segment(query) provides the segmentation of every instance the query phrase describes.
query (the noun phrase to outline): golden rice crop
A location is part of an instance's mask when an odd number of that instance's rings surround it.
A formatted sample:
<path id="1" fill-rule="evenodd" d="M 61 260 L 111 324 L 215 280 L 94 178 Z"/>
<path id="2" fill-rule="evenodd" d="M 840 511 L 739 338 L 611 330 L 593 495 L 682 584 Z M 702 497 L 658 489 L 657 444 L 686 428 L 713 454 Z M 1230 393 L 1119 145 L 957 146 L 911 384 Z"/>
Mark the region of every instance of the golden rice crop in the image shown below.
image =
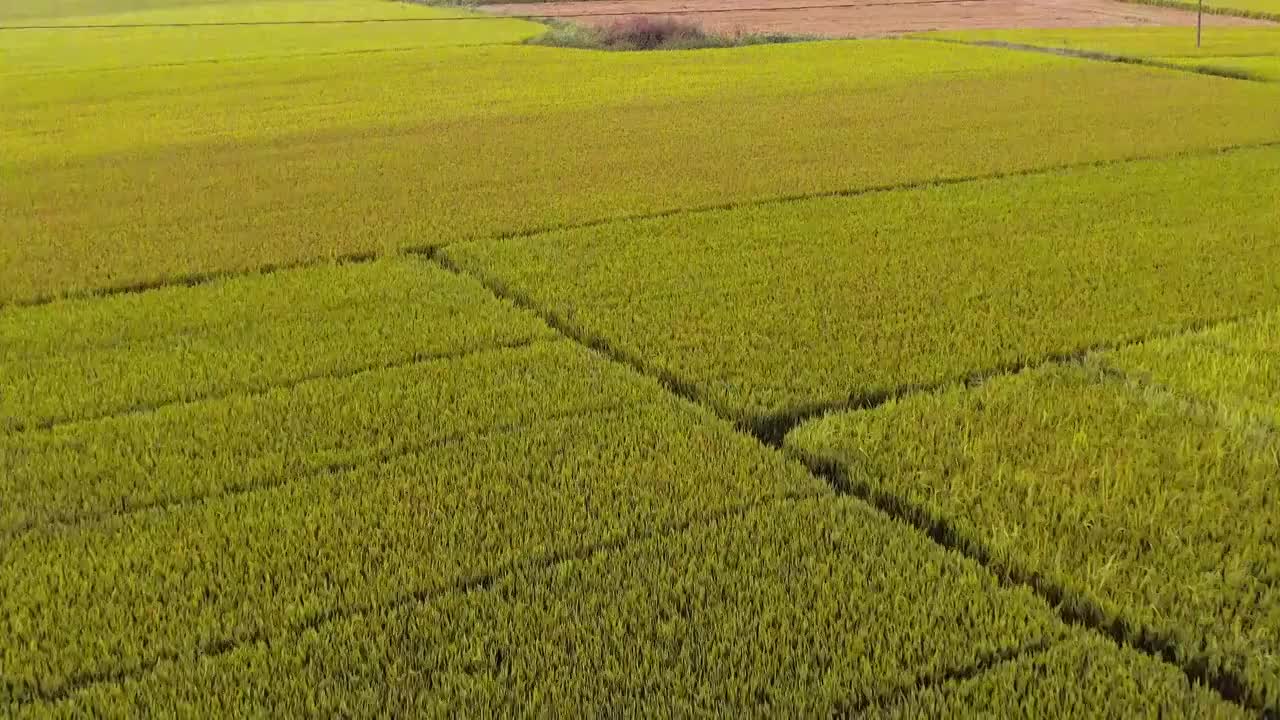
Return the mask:
<path id="1" fill-rule="evenodd" d="M 956 388 L 894 400 L 877 409 L 834 415 L 803 425 L 788 437 L 787 445 L 816 463 L 832 466 L 849 488 L 894 500 L 917 515 L 951 527 L 951 541 L 970 548 L 1016 576 L 1028 576 L 1062 592 L 1066 608 L 1118 629 L 1132 642 L 1164 648 L 1185 667 L 1223 682 L 1253 707 L 1280 709 L 1280 658 L 1273 652 L 1280 627 L 1280 530 L 1274 510 L 1280 500 L 1280 435 L 1271 427 L 1224 422 L 1223 397 L 1187 395 L 1107 369 L 1105 357 L 1080 365 L 1052 366 L 996 379 L 972 390 Z"/>
<path id="2" fill-rule="evenodd" d="M 1273 306 L 1280 300 L 1280 242 L 1274 230 L 1280 225 L 1280 148 L 1267 148 L 884 193 L 739 208 L 449 246 L 444 255 L 506 293 L 524 298 L 584 338 L 595 340 L 693 392 L 722 411 L 766 431 L 812 409 L 862 403 L 918 386 L 942 382 Z"/>
<path id="3" fill-rule="evenodd" d="M 1041 168 L 1049 166 L 1280 140 L 1280 125 L 1257 108 L 1280 105 L 1280 88 L 940 43 L 871 41 L 652 54 L 580 53 L 551 48 L 506 47 L 338 58 L 199 65 L 111 74 L 78 73 L 6 80 L 6 192 L 0 194 L 0 302 L 26 301 L 88 290 L 163 282 L 215 271 L 238 271 L 445 243 L 676 209 Z"/>

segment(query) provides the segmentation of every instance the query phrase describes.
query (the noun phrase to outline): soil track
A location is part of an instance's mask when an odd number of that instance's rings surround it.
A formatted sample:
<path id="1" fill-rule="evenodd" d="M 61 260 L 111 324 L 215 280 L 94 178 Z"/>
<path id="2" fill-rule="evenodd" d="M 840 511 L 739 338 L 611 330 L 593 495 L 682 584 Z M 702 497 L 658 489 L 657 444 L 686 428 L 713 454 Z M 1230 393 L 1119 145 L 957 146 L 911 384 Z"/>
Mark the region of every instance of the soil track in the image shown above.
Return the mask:
<path id="1" fill-rule="evenodd" d="M 1194 26 L 1195 14 L 1188 11 L 1108 0 L 865 0 L 861 2 L 844 0 L 678 0 L 563 0 L 556 2 L 509 3 L 486 5 L 481 8 L 494 14 L 554 17 L 563 17 L 582 24 L 607 25 L 637 15 L 675 15 L 717 32 L 769 32 L 844 37 L 880 36 L 934 30 L 1089 27 L 1162 25 L 1167 26 Z M 1205 15 L 1205 24 L 1217 26 L 1262 24 L 1266 22 L 1226 16 Z"/>

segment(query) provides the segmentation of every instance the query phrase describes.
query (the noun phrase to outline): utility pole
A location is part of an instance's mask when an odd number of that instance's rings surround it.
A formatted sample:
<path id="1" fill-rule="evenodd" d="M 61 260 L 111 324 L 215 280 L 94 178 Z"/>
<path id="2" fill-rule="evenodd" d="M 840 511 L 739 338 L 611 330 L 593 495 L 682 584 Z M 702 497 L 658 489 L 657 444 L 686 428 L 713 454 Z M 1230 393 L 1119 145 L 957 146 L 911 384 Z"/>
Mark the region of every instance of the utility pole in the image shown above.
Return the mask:
<path id="1" fill-rule="evenodd" d="M 1204 0 L 1199 0 L 1198 3 L 1197 24 L 1196 45 L 1197 49 L 1201 49 L 1202 22 L 1203 14 L 1203 6 Z"/>

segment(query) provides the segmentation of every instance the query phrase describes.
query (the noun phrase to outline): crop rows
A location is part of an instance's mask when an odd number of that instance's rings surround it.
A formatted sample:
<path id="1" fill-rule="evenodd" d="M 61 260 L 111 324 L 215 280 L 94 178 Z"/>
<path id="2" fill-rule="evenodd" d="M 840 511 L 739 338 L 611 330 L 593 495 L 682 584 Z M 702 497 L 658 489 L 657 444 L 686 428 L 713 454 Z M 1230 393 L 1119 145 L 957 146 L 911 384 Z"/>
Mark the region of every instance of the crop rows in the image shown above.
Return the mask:
<path id="1" fill-rule="evenodd" d="M 1275 0 L 1212 0 L 1202 5 L 1198 2 L 1190 2 L 1190 0 L 1126 0 L 1138 3 L 1177 8 L 1188 11 L 1196 11 L 1202 9 L 1207 13 L 1237 16 L 1274 21 L 1280 21 L 1280 3 Z"/>
<path id="2" fill-rule="evenodd" d="M 512 295 L 527 299 L 575 333 L 607 344 L 626 357 L 689 386 L 725 413 L 760 426 L 808 411 L 962 377 L 1274 305 L 1280 298 L 1280 278 L 1271 270 L 1280 260 L 1275 228 L 1280 222 L 1280 148 L 1165 161 L 1137 163 L 923 189 L 712 212 L 447 247 L 446 257 Z"/>
<path id="3" fill-rule="evenodd" d="M 202 66 L 115 74 L 108 83 L 94 72 L 12 80 L 9 94 L 11 189 L 0 196 L 0 219 L 14 240 L 0 245 L 0 302 L 27 301 L 94 289 L 163 282 L 193 274 L 242 270 L 444 243 L 676 209 L 1021 171 L 1060 165 L 1280 140 L 1274 118 L 1256 110 L 1280 102 L 1279 88 L 942 43 L 869 41 L 747 48 L 733 53 L 566 53 L 549 48 L 500 47 L 432 52 L 430 59 L 404 54 Z"/>
<path id="4" fill-rule="evenodd" d="M 891 401 L 877 409 L 830 416 L 802 426 L 787 438 L 787 445 L 815 462 L 832 465 L 851 487 L 889 496 L 950 527 L 956 542 L 978 549 L 1001 567 L 1039 577 L 1064 591 L 1068 606 L 1086 614 L 1097 608 L 1134 642 L 1168 645 L 1182 665 L 1239 685 L 1242 699 L 1275 712 L 1280 706 L 1280 529 L 1274 509 L 1280 501 L 1280 427 L 1273 422 L 1280 399 L 1274 373 L 1278 337 L 1273 316 L 1191 337 L 1161 341 L 1091 357 L 1082 364 L 1051 366 L 993 380 L 971 391 L 958 388 Z M 1220 343 L 1226 345 L 1232 359 L 1222 362 Z"/>
<path id="5" fill-rule="evenodd" d="M 199 28 L 147 28 L 72 30 L 58 29 L 11 32 L 5 36 L 6 65 L 0 72 L 6 83 L 22 75 L 29 81 L 50 79 L 50 75 L 70 71 L 91 71 L 85 82 L 113 79 L 128 70 L 172 74 L 175 65 L 293 59 L 323 59 L 337 54 L 348 60 L 363 53 L 385 53 L 413 57 L 423 49 L 516 42 L 536 35 L 545 28 L 531 22 L 482 19 L 469 21 L 394 23 L 354 26 L 348 24 L 289 26 L 242 26 Z M 457 15 L 455 11 L 436 10 L 438 14 Z"/>
<path id="6" fill-rule="evenodd" d="M 1095 638 L 1081 638 L 1057 644 L 1043 653 L 1008 663 L 976 678 L 930 685 L 871 715 L 893 718 L 948 717 L 1092 717 L 1243 718 L 1252 716 L 1238 707 L 1214 701 L 1203 689 L 1189 693 L 1184 676 L 1167 666 Z"/>
<path id="7" fill-rule="evenodd" d="M 1278 305 L 1280 147 L 1275 117 L 1279 87 L 944 43 L 905 40 L 797 44 L 720 52 L 598 53 L 515 46 L 448 48 L 444 44 L 515 42 L 534 31 L 526 22 L 16 31 L 4 35 L 0 288 L 0 716 L 32 716 L 790 715 L 938 716 L 1079 714 L 1226 717 L 1279 708 L 1276 487 L 1280 442 L 1279 314 L 1136 345 L 962 389 L 935 390 L 802 424 L 776 452 L 711 412 L 773 433 L 803 415 Z M 65 0 L 59 16 L 0 6 L 0 25 L 322 20 L 436 16 L 460 11 L 357 0 Z M 840 490 L 888 498 L 936 521 L 944 543 Z M 1128 647 L 1074 622 L 1125 634 Z M 835 488 L 798 462 L 832 469 Z"/>
<path id="8" fill-rule="evenodd" d="M 28 432 L 0 438 L 0 453 L 11 460 L 0 480 L 0 535 L 15 533 L 41 524 L 76 522 L 285 483 L 309 475 L 332 473 L 358 465 L 457 443 L 498 430 L 511 432 L 551 419 L 591 413 L 601 422 L 616 421 L 617 413 L 640 398 L 652 398 L 652 390 L 612 366 L 602 364 L 564 340 L 429 361 L 349 378 L 326 378 L 251 396 L 239 395 L 61 428 L 50 432 Z"/>
<path id="9" fill-rule="evenodd" d="M 13 432 L 237 393 L 258 393 L 307 379 L 339 376 L 498 347 L 525 344 L 554 336 L 544 325 L 493 300 L 476 282 L 463 281 L 435 266 L 412 261 L 385 262 L 326 267 L 229 280 L 189 290 L 182 288 L 0 311 L 0 431 Z"/>
<path id="10" fill-rule="evenodd" d="M 706 424 L 668 404 L 639 405 L 605 417 L 570 418 L 488 435 L 477 433 L 455 443 L 340 472 L 309 477 L 252 492 L 216 496 L 166 511 L 111 517 L 99 523 L 26 532 L 5 545 L 0 580 L 4 602 L 4 670 L 11 697 L 57 691 L 82 678 L 142 669 L 160 657 L 181 656 L 295 627 L 332 613 L 393 602 L 415 593 L 437 591 L 534 555 L 569 551 L 587 544 L 608 542 L 728 507 L 782 494 L 822 492 L 822 484 L 763 453 L 725 427 Z"/>
<path id="11" fill-rule="evenodd" d="M 1128 346 L 1105 355 L 1107 365 L 1181 396 L 1199 398 L 1217 408 L 1226 423 L 1240 425 L 1268 424 L 1280 428 L 1280 336 L 1280 313 L 1273 312 L 1251 320 L 1222 325 L 1202 332 Z"/>
<path id="12" fill-rule="evenodd" d="M 439 10 L 409 3 L 371 2 L 364 0 L 224 0 L 212 3 L 207 0 L 58 0 L 36 3 L 7 2 L 0 9 L 0 27 L 163 24 L 170 23 L 282 22 L 300 21 L 317 22 L 341 20 L 402 19 L 429 17 L 437 14 Z"/>
<path id="13" fill-rule="evenodd" d="M 53 428 L 12 432 L 1 441 L 15 473 L 3 477 L 5 539 L 0 544 L 0 666 L 6 703 L 53 695 L 97 679 L 143 671 L 156 662 L 276 634 L 327 617 L 437 592 L 523 560 L 605 543 L 774 497 L 829 493 L 821 482 L 627 371 L 564 341 L 552 341 L 544 324 L 485 295 L 476 284 L 420 262 L 403 261 L 285 273 L 48 308 L 11 311 L 11 334 L 30 327 L 29 355 L 5 366 L 26 368 L 35 385 L 60 333 L 79 340 L 68 352 L 86 362 L 111 353 L 93 348 L 109 340 L 119 359 L 84 371 L 91 378 L 125 366 L 144 368 L 154 383 L 116 384 L 114 395 L 84 387 L 82 394 L 131 404 L 169 379 L 186 376 L 189 385 L 236 362 L 226 348 L 242 348 L 276 380 L 312 370 L 327 357 L 350 358 L 411 339 L 451 345 L 506 333 L 540 341 L 521 348 L 493 348 L 345 377 L 326 377 Z M 358 298 L 365 309 L 329 338 L 299 337 L 292 329 L 319 323 L 307 312 L 335 300 L 343 307 Z M 181 338 L 193 331 L 203 351 L 175 358 L 159 337 Z M 259 323 L 243 323 L 256 309 Z"/>
<path id="14" fill-rule="evenodd" d="M 244 644 L 215 656 L 163 662 L 151 673 L 122 682 L 94 686 L 53 707 L 35 706 L 43 714 L 130 714 L 162 707 L 198 707 L 211 714 L 409 714 L 463 710 L 469 714 L 606 712 L 622 707 L 639 711 L 828 713 L 843 708 L 877 708 L 902 696 L 908 707 L 932 707 L 933 694 L 913 695 L 911 689 L 931 678 L 999 665 L 1000 660 L 1080 641 L 1029 591 L 1002 589 L 992 575 L 852 500 L 815 499 L 764 507 L 557 562 L 522 566 L 479 589 L 441 592 L 420 602 L 344 616 L 288 638 Z M 1230 715 L 1232 709 L 1167 665 L 1094 641 L 1085 667 L 1068 645 L 1025 673 L 1035 676 L 996 694 L 963 684 L 943 696 L 955 706 L 973 701 L 1011 709 L 1031 699 L 1062 697 L 1079 710 L 1146 706 L 1191 716 Z"/>
<path id="15" fill-rule="evenodd" d="M 288 272 L 5 313 L 7 338 L 7 365 L 36 368 L 50 359 L 116 353 L 160 379 L 228 362 L 220 349 L 250 346 L 265 368 L 301 341 L 290 329 L 333 307 L 363 309 L 347 323 L 348 339 L 306 340 L 321 359 L 328 345 L 358 355 L 369 341 L 359 326 L 416 307 L 395 333 L 449 342 L 523 330 L 526 347 L 493 347 L 361 373 L 276 384 L 258 393 L 235 392 L 43 430 L 15 430 L 0 440 L 14 471 L 0 479 L 0 708 L 20 715 L 128 714 L 168 708 L 200 713 L 339 714 L 464 709 L 643 707 L 884 710 L 938 702 L 929 687 L 974 693 L 966 683 L 1082 639 L 1027 589 L 1004 588 L 990 572 L 854 500 L 841 498 L 797 465 L 618 365 L 553 335 L 537 320 L 483 294 L 477 285 L 421 262 L 401 261 Z M 1113 670 L 1105 681 L 1073 667 L 1045 670 L 1056 683 L 971 701 L 1017 704 L 1055 692 L 1215 714 L 1231 708 L 1172 668 L 1128 651 L 1103 648 L 1095 660 Z M 163 338 L 192 339 L 206 351 L 186 358 L 167 355 Z M 151 387 L 135 383 L 114 396 L 126 405 Z M 308 369 L 282 365 L 282 378 Z"/>

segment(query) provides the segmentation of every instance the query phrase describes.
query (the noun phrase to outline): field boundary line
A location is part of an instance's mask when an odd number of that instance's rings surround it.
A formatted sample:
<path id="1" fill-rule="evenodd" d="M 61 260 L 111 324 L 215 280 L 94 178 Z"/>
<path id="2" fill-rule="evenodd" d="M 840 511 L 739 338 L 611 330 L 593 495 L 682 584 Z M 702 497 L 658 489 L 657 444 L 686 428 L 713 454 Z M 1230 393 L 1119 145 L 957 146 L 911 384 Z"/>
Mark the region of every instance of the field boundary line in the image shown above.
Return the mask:
<path id="1" fill-rule="evenodd" d="M 1123 384 L 1128 388 L 1154 394 L 1163 400 L 1184 406 L 1189 415 L 1210 420 L 1214 424 L 1231 426 L 1251 437 L 1280 438 L 1280 425 L 1265 416 L 1246 408 L 1234 407 L 1223 401 L 1199 396 L 1195 392 L 1178 389 L 1157 381 L 1148 373 L 1129 370 L 1115 366 L 1103 356 L 1091 356 L 1086 359 L 1089 367 L 1100 373 L 1103 377 Z M 1233 411 L 1241 417 L 1233 417 Z"/>
<path id="2" fill-rule="evenodd" d="M 1183 0 L 1119 0 L 1131 4 L 1170 8 L 1194 12 L 1201 8 L 1205 14 L 1213 15 L 1237 17 L 1275 22 L 1280 22 L 1280 13 L 1275 13 L 1220 6 L 1203 5 L 1202 7 L 1196 3 Z"/>
<path id="3" fill-rule="evenodd" d="M 16 524 L 0 530 L 0 555 L 20 537 L 56 528 L 78 528 L 131 517 L 150 512 L 168 512 L 222 499 L 247 495 L 316 480 L 323 476 L 331 476 L 389 463 L 404 458 L 478 439 L 492 438 L 524 430 L 597 417 L 606 417 L 648 404 L 653 401 L 611 401 L 542 416 L 509 421 L 463 431 L 451 432 L 419 442 L 407 442 L 364 457 L 326 462 L 312 467 L 268 474 L 262 481 L 238 485 L 234 484 L 214 490 L 136 503 L 113 509 L 75 513 L 64 513 Z M 334 451 L 332 446 L 316 452 Z"/>
<path id="4" fill-rule="evenodd" d="M 958 553 L 990 571 L 1006 586 L 1028 588 L 1046 602 L 1067 625 L 1101 635 L 1120 647 L 1129 647 L 1181 671 L 1193 685 L 1199 684 L 1212 689 L 1225 701 L 1248 710 L 1262 712 L 1263 708 L 1251 702 L 1245 679 L 1232 673 L 1178 660 L 1175 639 L 1146 626 L 1127 629 L 1124 618 L 1110 614 L 1100 605 L 1061 583 L 1023 567 L 1017 562 L 1001 562 L 981 539 L 966 537 L 949 518 L 935 514 L 888 491 L 875 489 L 867 481 L 855 479 L 836 463 L 822 461 L 790 448 L 781 451 L 804 464 L 817 475 L 828 480 L 838 493 L 862 500 L 895 519 L 924 533 L 938 545 Z"/>
<path id="5" fill-rule="evenodd" d="M 118 685 L 144 677 L 166 662 L 192 662 L 226 655 L 240 648 L 298 635 L 342 620 L 375 613 L 389 613 L 408 606 L 423 604 L 453 594 L 487 590 L 503 580 L 521 573 L 539 573 L 572 562 L 584 561 L 605 553 L 621 551 L 650 540 L 660 540 L 754 512 L 804 501 L 833 497 L 829 492 L 812 490 L 782 492 L 747 502 L 728 504 L 710 511 L 692 514 L 680 520 L 671 521 L 647 530 L 622 534 L 577 547 L 562 548 L 536 556 L 508 561 L 490 570 L 475 573 L 431 587 L 420 588 L 382 602 L 367 603 L 318 611 L 288 626 L 275 630 L 258 630 L 240 637 L 220 639 L 190 651 L 163 654 L 140 663 L 139 667 L 73 675 L 52 690 L 29 686 L 8 701 L 19 709 L 39 703 L 57 703 L 95 686 Z"/>
<path id="6" fill-rule="evenodd" d="M 336 371 L 307 373 L 260 386 L 235 388 L 222 392 L 216 392 L 198 397 L 154 402 L 87 416 L 53 418 L 18 426 L 1 433 L 0 437 L 10 437 L 33 432 L 45 432 L 117 418 L 154 413 L 168 408 L 192 405 L 238 397 L 250 398 L 262 396 L 278 390 L 288 390 L 304 384 L 329 380 L 345 380 L 376 372 L 388 371 L 425 363 L 459 359 L 474 355 L 518 349 L 545 343 L 562 342 L 561 338 L 544 334 L 496 344 L 431 352 L 416 352 L 396 360 L 366 364 Z"/>
<path id="7" fill-rule="evenodd" d="M 59 303 L 102 299 L 120 295 L 139 294 L 159 290 L 196 287 L 239 278 L 249 278 L 259 275 L 269 275 L 282 272 L 328 266 L 340 267 L 370 263 L 385 257 L 384 253 L 365 251 L 359 251 L 332 258 L 318 258 L 279 263 L 266 263 L 249 269 L 200 272 L 178 273 L 167 277 L 99 288 L 47 293 L 23 299 L 5 302 L 0 301 L 0 312 L 42 307 Z"/>
<path id="8" fill-rule="evenodd" d="M 916 39 L 939 43 L 1010 50 L 1024 52 L 1031 52 L 1110 63 L 1130 65 L 1251 82 L 1270 83 L 1269 79 L 1250 72 L 1215 66 L 1210 64 L 1197 65 L 1191 64 L 1186 65 L 1133 55 L 1129 55 L 1082 49 L 1053 47 L 995 40 L 966 40 L 920 36 Z M 1259 57 L 1270 57 L 1268 54 Z"/>
<path id="9" fill-rule="evenodd" d="M 872 0 L 868 2 L 852 2 L 787 6 L 754 6 L 725 8 L 650 10 L 563 13 L 559 14 L 515 14 L 505 15 L 480 13 L 469 15 L 430 17 L 273 21 L 222 21 L 175 23 L 72 24 L 54 25 L 18 25 L 0 26 L 0 31 L 35 30 L 76 30 L 263 26 L 370 24 L 377 23 L 409 23 L 469 21 L 533 20 L 569 18 L 696 15 L 745 12 L 772 12 L 827 9 L 854 9 L 893 6 L 948 5 L 962 4 L 971 5 L 984 4 L 993 0 L 901 0 L 897 2 Z"/>
<path id="10" fill-rule="evenodd" d="M 856 394 L 845 400 L 809 404 L 761 417 L 753 430 L 771 446 L 780 448 L 786 435 L 803 423 L 831 413 L 872 410 L 887 403 L 913 395 L 932 393 L 955 387 L 974 389 L 992 380 L 1048 366 L 1081 363 L 1100 353 L 1114 351 L 1149 342 L 1176 338 L 1259 317 L 1271 311 L 1266 309 L 1215 317 L 1086 345 L 1072 350 L 1048 353 L 1032 358 L 989 367 L 934 382 L 899 386 L 869 393 Z"/>
<path id="11" fill-rule="evenodd" d="M 439 249 L 433 249 L 419 253 L 426 261 L 431 262 L 459 276 L 478 282 L 497 298 L 533 314 L 561 336 L 645 377 L 656 380 L 668 392 L 689 403 L 712 410 L 714 415 L 755 437 L 753 433 L 739 421 L 726 417 L 722 409 L 705 400 L 697 390 L 695 384 L 683 380 L 673 373 L 653 366 L 642 359 L 619 350 L 602 335 L 593 334 L 566 321 L 556 313 L 546 309 L 532 298 L 511 288 L 489 277 L 463 268 Z"/>
<path id="12" fill-rule="evenodd" d="M 1280 147 L 1280 138 L 1273 140 L 1180 150 L 1169 153 L 1067 163 L 1008 171 L 940 178 L 913 180 L 895 183 L 754 198 L 603 217 L 577 222 L 542 226 L 521 230 L 498 231 L 490 234 L 460 237 L 449 241 L 424 245 L 410 245 L 383 252 L 359 251 L 337 256 L 284 263 L 267 263 L 247 269 L 175 274 L 167 278 L 118 285 L 49 293 L 11 300 L 0 300 L 0 313 L 19 312 L 65 302 L 83 302 L 176 288 L 191 288 L 240 278 L 262 276 L 329 265 L 339 266 L 363 264 L 403 255 L 433 256 L 436 251 L 457 244 L 527 238 L 553 233 L 601 227 L 606 225 L 786 204 L 831 198 L 840 198 L 936 188 L 1005 179 L 1041 176 L 1094 168 L 1117 167 L 1132 163 L 1147 163 L 1206 157 Z"/>
<path id="13" fill-rule="evenodd" d="M 1198 683 L 1210 688 L 1226 701 L 1248 710 L 1262 710 L 1251 702 L 1246 681 L 1235 674 L 1178 661 L 1174 640 L 1143 626 L 1134 633 L 1126 632 L 1123 619 L 1108 614 L 1102 607 L 1066 587 L 1014 563 L 1001 563 L 981 539 L 966 539 L 947 517 L 938 516 L 889 492 L 875 490 L 869 483 L 854 480 L 836 463 L 823 461 L 786 446 L 783 440 L 802 420 L 792 419 L 774 426 L 737 418 L 716 403 L 703 397 L 696 385 L 615 347 L 608 339 L 567 322 L 526 295 L 506 287 L 503 283 L 461 267 L 438 248 L 422 255 L 450 271 L 478 281 L 500 299 L 536 314 L 557 332 L 631 370 L 654 379 L 675 396 L 706 409 L 765 446 L 806 467 L 816 477 L 824 480 L 839 494 L 861 500 L 891 518 L 921 532 L 940 547 L 954 551 L 991 572 L 1004 586 L 1026 588 L 1046 602 L 1064 623 L 1109 639 L 1121 647 L 1129 647 L 1179 670 L 1193 685 Z M 1053 354 L 991 370 L 968 381 L 949 380 L 935 385 L 905 388 L 861 409 L 869 409 L 895 398 L 961 384 L 967 387 L 1036 367 L 1081 361 L 1093 353 L 1195 332 L 1261 315 L 1263 310 L 1187 324 L 1105 344 L 1100 343 L 1068 353 Z"/>
<path id="14" fill-rule="evenodd" d="M 984 173 L 821 191 L 699 205 L 603 218 L 573 223 L 567 223 L 458 239 L 442 243 L 431 248 L 436 249 L 464 243 L 527 238 L 560 232 L 595 228 L 611 224 L 659 219 L 687 215 L 696 215 L 758 207 L 764 207 L 833 198 L 846 198 L 944 187 L 997 180 L 1051 175 L 1079 170 L 1120 166 L 1135 163 L 1150 163 L 1207 157 L 1280 147 L 1280 139 L 1180 150 L 1169 153 L 1140 155 L 1120 158 L 1080 161 L 1000 172 Z"/>
<path id="15" fill-rule="evenodd" d="M 1006 665 L 1037 657 L 1068 641 L 1062 638 L 1054 639 L 1041 639 L 1020 647 L 994 653 L 965 667 L 944 670 L 920 677 L 913 683 L 898 686 L 854 704 L 848 704 L 839 708 L 834 715 L 842 717 L 861 717 L 874 708 L 882 708 L 922 690 L 944 685 L 950 682 L 964 682 L 977 679 Z"/>
<path id="16" fill-rule="evenodd" d="M 0 73 L 0 78 L 18 78 L 25 79 L 58 75 L 71 75 L 91 73 L 102 73 L 171 68 L 199 65 L 229 65 L 260 62 L 300 60 L 315 58 L 341 57 L 352 55 L 405 53 L 423 50 L 493 47 L 510 47 L 513 43 L 503 42 L 419 45 L 296 53 L 276 55 L 261 55 L 200 59 L 177 62 L 71 68 L 50 68 Z M 574 0 L 584 2 L 594 0 Z"/>

